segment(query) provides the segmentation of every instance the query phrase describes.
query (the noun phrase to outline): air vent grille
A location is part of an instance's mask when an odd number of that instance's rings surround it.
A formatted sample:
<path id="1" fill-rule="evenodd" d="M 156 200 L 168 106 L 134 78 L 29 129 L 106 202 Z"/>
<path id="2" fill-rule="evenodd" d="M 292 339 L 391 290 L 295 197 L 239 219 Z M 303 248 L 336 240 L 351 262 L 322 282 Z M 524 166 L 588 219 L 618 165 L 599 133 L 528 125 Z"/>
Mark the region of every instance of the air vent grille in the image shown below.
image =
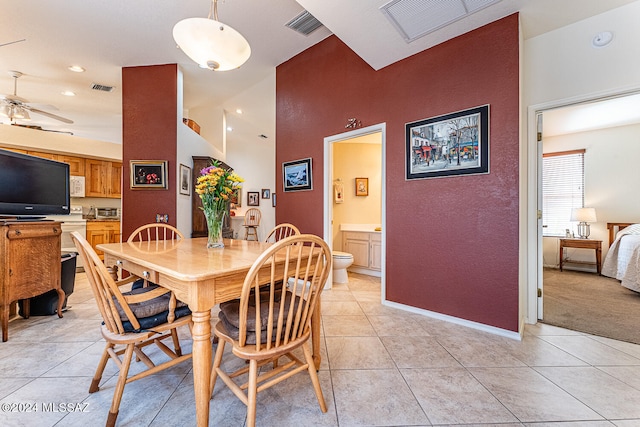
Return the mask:
<path id="1" fill-rule="evenodd" d="M 114 86 L 110 86 L 96 83 L 92 83 L 91 85 L 91 89 L 99 91 L 112 92 L 115 88 Z"/>
<path id="2" fill-rule="evenodd" d="M 465 17 L 500 1 L 501 0 L 393 0 L 379 8 L 385 15 L 408 43 L 437 30 Z"/>
<path id="3" fill-rule="evenodd" d="M 284 25 L 306 36 L 310 34 L 317 29 L 323 25 L 323 24 L 307 11 L 305 10 L 286 24 Z"/>

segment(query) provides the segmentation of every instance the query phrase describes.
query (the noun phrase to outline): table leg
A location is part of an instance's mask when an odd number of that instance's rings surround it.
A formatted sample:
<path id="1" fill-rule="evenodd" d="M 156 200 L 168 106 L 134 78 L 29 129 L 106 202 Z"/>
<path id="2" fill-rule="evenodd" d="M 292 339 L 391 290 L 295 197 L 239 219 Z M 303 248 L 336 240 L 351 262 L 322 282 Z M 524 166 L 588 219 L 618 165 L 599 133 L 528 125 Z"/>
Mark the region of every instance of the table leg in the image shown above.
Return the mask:
<path id="1" fill-rule="evenodd" d="M 321 360 L 320 337 L 321 315 L 321 298 L 317 304 L 312 315 L 311 321 L 312 337 L 312 352 L 316 370 L 320 369 Z"/>
<path id="2" fill-rule="evenodd" d="M 202 427 L 207 427 L 209 420 L 210 390 L 211 359 L 212 355 L 210 314 L 210 310 L 192 313 L 192 319 L 194 323 L 192 331 L 193 346 L 192 355 L 195 399 L 196 403 L 196 416 L 197 426 Z"/>

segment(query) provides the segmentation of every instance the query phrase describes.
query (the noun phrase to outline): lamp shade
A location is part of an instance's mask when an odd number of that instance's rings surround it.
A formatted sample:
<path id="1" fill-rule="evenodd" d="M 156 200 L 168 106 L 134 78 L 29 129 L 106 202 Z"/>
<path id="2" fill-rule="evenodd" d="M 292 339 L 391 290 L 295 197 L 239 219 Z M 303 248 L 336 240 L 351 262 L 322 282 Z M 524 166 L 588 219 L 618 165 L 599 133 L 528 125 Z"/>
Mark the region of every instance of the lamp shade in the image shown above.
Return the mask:
<path id="1" fill-rule="evenodd" d="M 596 212 L 594 208 L 573 208 L 571 215 L 571 221 L 575 221 L 591 223 L 597 222 Z"/>
<path id="2" fill-rule="evenodd" d="M 238 68 L 247 61 L 251 53 L 250 47 L 246 39 L 236 30 L 216 20 L 207 18 L 190 18 L 179 21 L 173 28 L 173 38 L 185 54 L 202 67 L 217 71 L 224 71 Z"/>

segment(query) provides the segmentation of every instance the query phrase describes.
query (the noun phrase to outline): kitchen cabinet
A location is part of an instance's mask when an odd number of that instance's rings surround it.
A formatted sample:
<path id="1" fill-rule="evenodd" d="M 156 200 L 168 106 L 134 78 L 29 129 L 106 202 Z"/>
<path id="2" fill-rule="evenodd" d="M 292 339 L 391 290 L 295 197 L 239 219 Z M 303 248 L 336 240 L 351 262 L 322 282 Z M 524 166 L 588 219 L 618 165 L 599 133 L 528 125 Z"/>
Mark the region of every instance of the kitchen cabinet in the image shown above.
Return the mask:
<path id="1" fill-rule="evenodd" d="M 192 190 L 192 231 L 191 238 L 202 237 L 206 237 L 208 233 L 207 223 L 202 208 L 202 202 L 200 197 L 196 192 Z M 192 189 L 196 188 L 197 179 L 200 175 L 201 170 L 211 165 L 216 159 L 206 156 L 192 156 L 193 164 Z M 230 209 L 230 205 L 227 203 L 227 213 L 224 219 L 222 233 L 223 238 L 233 238 L 233 229 L 231 228 Z M 225 163 L 219 161 L 219 166 L 225 169 L 233 169 Z"/>
<path id="2" fill-rule="evenodd" d="M 61 286 L 61 223 L 48 221 L 34 222 L 22 222 L 8 220 L 0 222 L 0 287 L 0 315 L 2 327 L 2 341 L 8 341 L 8 320 L 11 304 L 18 300 L 34 297 L 53 289 L 57 291 L 61 302 L 58 308 L 58 316 L 62 317 L 61 309 L 64 296 Z M 28 317 L 28 305 L 25 305 L 25 317 Z"/>
<path id="3" fill-rule="evenodd" d="M 103 252 L 97 249 L 95 245 L 110 243 L 119 243 L 121 239 L 120 222 L 115 220 L 99 221 L 89 220 L 86 225 L 86 238 L 87 240 L 102 260 L 105 258 Z"/>
<path id="4" fill-rule="evenodd" d="M 66 163 L 70 165 L 70 175 L 77 176 L 85 176 L 85 158 L 63 154 L 48 153 L 33 151 L 23 151 L 30 155 Z"/>
<path id="5" fill-rule="evenodd" d="M 85 193 L 86 197 L 94 197 L 121 198 L 122 192 L 121 187 L 122 167 L 122 163 L 118 162 L 105 161 L 92 159 L 85 159 Z"/>
<path id="6" fill-rule="evenodd" d="M 382 251 L 381 234 L 377 232 L 343 231 L 343 251 L 352 254 L 354 259 L 352 266 L 370 270 L 380 271 L 381 267 Z"/>

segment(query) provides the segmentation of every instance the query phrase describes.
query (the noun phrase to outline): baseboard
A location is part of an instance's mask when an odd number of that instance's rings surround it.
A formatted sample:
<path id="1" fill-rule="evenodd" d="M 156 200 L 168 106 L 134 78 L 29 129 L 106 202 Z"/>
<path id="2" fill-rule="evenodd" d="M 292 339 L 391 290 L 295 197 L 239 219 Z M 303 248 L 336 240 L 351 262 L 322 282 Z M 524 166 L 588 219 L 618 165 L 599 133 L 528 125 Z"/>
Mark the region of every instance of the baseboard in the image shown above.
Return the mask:
<path id="1" fill-rule="evenodd" d="M 381 277 L 381 271 L 373 270 L 368 269 L 359 267 L 350 267 L 346 271 L 350 272 L 367 275 L 377 277 Z"/>

